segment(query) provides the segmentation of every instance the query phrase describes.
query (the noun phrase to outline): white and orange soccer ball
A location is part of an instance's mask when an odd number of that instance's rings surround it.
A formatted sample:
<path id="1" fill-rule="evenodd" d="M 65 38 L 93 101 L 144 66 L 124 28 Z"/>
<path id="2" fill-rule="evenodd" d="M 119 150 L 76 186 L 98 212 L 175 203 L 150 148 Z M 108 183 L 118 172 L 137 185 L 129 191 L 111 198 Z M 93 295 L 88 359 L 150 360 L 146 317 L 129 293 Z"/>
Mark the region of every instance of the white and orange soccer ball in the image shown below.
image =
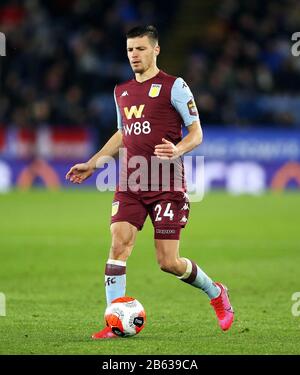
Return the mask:
<path id="1" fill-rule="evenodd" d="M 144 308 L 140 302 L 136 299 L 132 297 L 125 296 L 116 299 L 109 305 L 105 311 L 105 315 L 104 316 L 106 323 L 116 335 L 123 337 L 133 336 L 140 332 L 144 328 L 146 320 L 146 314 Z"/>

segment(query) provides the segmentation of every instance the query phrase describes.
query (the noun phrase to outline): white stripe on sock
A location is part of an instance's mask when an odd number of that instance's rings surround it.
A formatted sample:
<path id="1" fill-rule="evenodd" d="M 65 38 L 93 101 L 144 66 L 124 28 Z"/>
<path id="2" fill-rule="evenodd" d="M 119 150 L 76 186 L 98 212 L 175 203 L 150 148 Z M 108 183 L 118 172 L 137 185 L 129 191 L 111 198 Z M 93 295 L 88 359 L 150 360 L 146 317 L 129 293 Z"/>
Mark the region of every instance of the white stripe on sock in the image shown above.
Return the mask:
<path id="1" fill-rule="evenodd" d="M 107 264 L 109 264 L 121 266 L 126 266 L 126 261 L 116 260 L 112 259 L 108 259 L 107 262 Z"/>
<path id="2" fill-rule="evenodd" d="M 186 258 L 180 258 L 185 260 L 187 265 L 186 270 L 184 274 L 180 276 L 177 276 L 177 278 L 182 279 L 187 279 L 190 275 L 192 271 L 192 264 L 190 260 Z"/>

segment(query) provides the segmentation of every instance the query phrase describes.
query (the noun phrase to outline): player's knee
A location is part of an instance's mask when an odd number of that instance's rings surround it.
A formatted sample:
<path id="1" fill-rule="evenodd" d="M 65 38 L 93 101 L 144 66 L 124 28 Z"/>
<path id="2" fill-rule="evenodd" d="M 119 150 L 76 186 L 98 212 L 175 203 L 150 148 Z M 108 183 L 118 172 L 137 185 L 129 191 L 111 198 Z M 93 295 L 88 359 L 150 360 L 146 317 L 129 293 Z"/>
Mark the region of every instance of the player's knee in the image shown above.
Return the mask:
<path id="1" fill-rule="evenodd" d="M 122 238 L 113 238 L 110 253 L 111 251 L 110 257 L 111 255 L 112 259 L 116 259 L 126 260 L 129 256 L 133 247 L 134 243 L 132 242 L 134 241 L 129 238 L 124 238 L 120 237 Z"/>

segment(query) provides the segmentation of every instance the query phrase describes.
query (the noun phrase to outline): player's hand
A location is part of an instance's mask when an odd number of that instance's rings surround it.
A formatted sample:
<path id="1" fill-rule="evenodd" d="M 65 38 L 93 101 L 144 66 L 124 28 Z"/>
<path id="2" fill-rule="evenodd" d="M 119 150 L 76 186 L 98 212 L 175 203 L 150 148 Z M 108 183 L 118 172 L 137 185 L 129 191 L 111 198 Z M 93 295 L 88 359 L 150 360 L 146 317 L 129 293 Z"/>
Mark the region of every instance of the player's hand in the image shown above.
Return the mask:
<path id="1" fill-rule="evenodd" d="M 88 163 L 80 163 L 82 164 L 77 164 L 72 167 L 68 172 L 66 175 L 66 178 L 75 184 L 79 184 L 81 183 L 93 174 L 94 170 Z"/>
<path id="2" fill-rule="evenodd" d="M 179 152 L 177 147 L 171 142 L 167 140 L 164 138 L 162 138 L 162 142 L 164 143 L 156 145 L 155 148 L 154 154 L 160 159 L 164 160 L 173 159 L 177 158 L 179 156 Z"/>

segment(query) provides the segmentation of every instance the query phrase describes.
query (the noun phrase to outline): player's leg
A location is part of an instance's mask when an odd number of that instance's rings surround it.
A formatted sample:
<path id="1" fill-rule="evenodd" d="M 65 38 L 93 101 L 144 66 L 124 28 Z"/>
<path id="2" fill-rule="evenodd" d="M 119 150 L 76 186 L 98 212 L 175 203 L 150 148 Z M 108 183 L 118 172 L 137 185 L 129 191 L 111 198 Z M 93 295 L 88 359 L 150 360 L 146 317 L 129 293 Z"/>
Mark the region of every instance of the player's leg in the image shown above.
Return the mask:
<path id="1" fill-rule="evenodd" d="M 159 239 L 155 239 L 155 244 L 157 260 L 161 269 L 166 272 L 176 275 L 181 280 L 205 292 L 210 299 L 210 303 L 214 309 L 218 319 L 221 329 L 225 331 L 231 327 L 233 321 L 234 315 L 233 309 L 230 303 L 227 288 L 222 284 L 213 282 L 212 280 L 196 263 L 189 259 L 179 257 L 179 240 Z"/>
<path id="2" fill-rule="evenodd" d="M 153 202 L 149 211 L 154 228 L 155 234 L 154 234 L 157 259 L 162 270 L 173 274 L 183 281 L 205 292 L 211 300 L 211 304 L 215 311 L 222 329 L 227 330 L 231 325 L 233 321 L 233 310 L 230 304 L 226 287 L 219 283 L 215 283 L 196 263 L 189 259 L 179 257 L 179 245 L 180 231 L 186 224 L 188 220 L 190 207 L 187 194 L 179 192 L 162 193 L 159 200 Z"/>
<path id="3" fill-rule="evenodd" d="M 120 193 L 116 192 L 112 206 L 111 228 L 111 246 L 108 259 L 105 268 L 105 282 L 106 300 L 108 305 L 116 298 L 124 296 L 126 291 L 126 262 L 132 251 L 135 241 L 137 231 L 142 228 L 147 215 L 147 210 L 139 200 L 134 196 L 125 192 Z M 109 327 L 106 327 L 95 334 L 91 338 L 96 339 L 115 338 L 120 337 L 113 333 Z"/>
<path id="4" fill-rule="evenodd" d="M 147 215 L 147 211 L 142 202 L 140 201 L 138 196 L 129 192 L 116 192 L 114 198 L 112 205 L 111 226 L 110 228 L 112 241 L 108 259 L 105 268 L 105 284 L 107 305 L 109 305 L 113 299 L 124 296 L 126 288 L 126 262 L 132 251 L 136 237 L 137 231 L 142 229 L 145 220 Z"/>
<path id="5" fill-rule="evenodd" d="M 108 305 L 115 299 L 125 295 L 126 285 L 126 262 L 132 251 L 136 238 L 137 228 L 133 225 L 127 222 L 116 222 L 111 224 L 111 235 L 112 241 L 108 259 L 105 268 L 105 282 L 106 300 Z"/>
<path id="6" fill-rule="evenodd" d="M 179 240 L 155 239 L 155 244 L 157 260 L 161 269 L 166 272 L 176 275 L 181 280 L 191 285 L 204 291 L 210 299 L 216 298 L 220 295 L 221 291 L 220 287 L 214 283 L 198 265 L 189 259 L 179 257 Z"/>

